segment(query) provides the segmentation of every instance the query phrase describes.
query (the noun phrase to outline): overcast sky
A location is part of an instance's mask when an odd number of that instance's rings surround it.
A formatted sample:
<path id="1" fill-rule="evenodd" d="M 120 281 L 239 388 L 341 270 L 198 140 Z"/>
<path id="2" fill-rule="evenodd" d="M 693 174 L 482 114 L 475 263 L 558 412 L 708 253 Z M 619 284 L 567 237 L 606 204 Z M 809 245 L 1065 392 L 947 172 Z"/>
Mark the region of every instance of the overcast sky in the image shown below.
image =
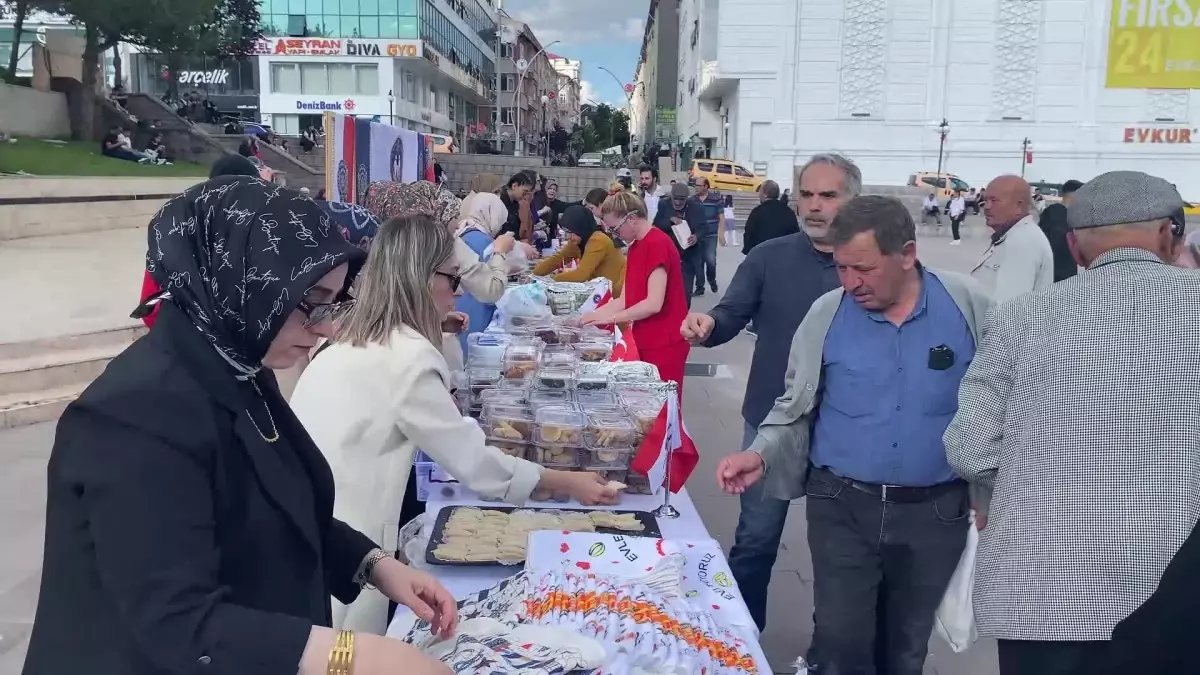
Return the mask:
<path id="1" fill-rule="evenodd" d="M 641 45 L 650 0 L 505 0 L 504 8 L 510 15 L 527 23 L 544 47 L 557 40 L 561 42 L 548 47 L 547 51 L 569 58 L 582 60 L 582 98 L 621 106 L 625 105 L 625 96 L 620 87 L 627 83 L 632 83 Z M 606 67 L 619 79 L 619 83 L 599 67 Z"/>

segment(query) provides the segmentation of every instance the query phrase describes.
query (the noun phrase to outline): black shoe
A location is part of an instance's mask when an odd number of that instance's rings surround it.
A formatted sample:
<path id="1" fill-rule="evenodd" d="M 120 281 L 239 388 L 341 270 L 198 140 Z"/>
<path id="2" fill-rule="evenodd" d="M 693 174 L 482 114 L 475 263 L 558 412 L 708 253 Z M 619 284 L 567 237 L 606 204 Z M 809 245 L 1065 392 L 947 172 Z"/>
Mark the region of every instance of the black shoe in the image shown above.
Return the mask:
<path id="1" fill-rule="evenodd" d="M 696 289 L 693 294 L 693 297 L 705 296 L 705 291 L 703 287 Z"/>
<path id="2" fill-rule="evenodd" d="M 716 294 L 719 290 L 718 285 L 715 283 L 711 283 L 713 284 L 710 284 L 712 292 Z"/>

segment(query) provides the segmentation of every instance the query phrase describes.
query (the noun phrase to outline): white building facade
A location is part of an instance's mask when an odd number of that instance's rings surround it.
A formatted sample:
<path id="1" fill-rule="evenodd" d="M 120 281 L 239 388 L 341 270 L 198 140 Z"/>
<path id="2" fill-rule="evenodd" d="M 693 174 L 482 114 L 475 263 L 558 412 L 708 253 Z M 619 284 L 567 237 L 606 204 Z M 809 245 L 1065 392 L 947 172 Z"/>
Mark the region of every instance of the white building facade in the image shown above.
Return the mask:
<path id="1" fill-rule="evenodd" d="M 939 155 L 939 122 L 949 125 L 942 157 L 943 169 L 979 186 L 999 174 L 1024 172 L 1028 179 L 1052 182 L 1088 178 L 1113 169 L 1142 170 L 1174 181 L 1186 197 L 1200 199 L 1200 133 L 1200 94 L 1179 84 L 1200 77 L 1200 59 L 1152 52 L 1145 41 L 1155 34 L 1170 32 L 1168 48 L 1187 50 L 1200 43 L 1200 1 L 1184 0 L 1174 3 L 1145 0 L 681 0 L 679 142 L 707 146 L 713 156 L 728 156 L 752 171 L 791 183 L 793 168 L 816 152 L 839 151 L 855 159 L 869 184 L 903 184 L 913 171 L 935 171 Z"/>
<path id="2" fill-rule="evenodd" d="M 419 40 L 324 38 L 271 38 L 266 40 L 258 61 L 261 86 L 260 113 L 263 123 L 271 125 L 278 134 L 295 135 L 312 126 L 320 128 L 322 112 L 329 111 L 369 118 L 421 132 L 457 137 L 463 125 L 454 108 L 460 101 L 487 102 L 487 93 L 482 85 Z"/>
<path id="3" fill-rule="evenodd" d="M 581 91 L 580 87 L 581 61 L 554 55 L 549 55 L 549 61 L 551 66 L 557 74 L 557 88 L 552 106 L 553 120 L 557 122 L 559 126 L 569 131 L 575 125 L 580 123 L 581 102 L 580 97 Z"/>

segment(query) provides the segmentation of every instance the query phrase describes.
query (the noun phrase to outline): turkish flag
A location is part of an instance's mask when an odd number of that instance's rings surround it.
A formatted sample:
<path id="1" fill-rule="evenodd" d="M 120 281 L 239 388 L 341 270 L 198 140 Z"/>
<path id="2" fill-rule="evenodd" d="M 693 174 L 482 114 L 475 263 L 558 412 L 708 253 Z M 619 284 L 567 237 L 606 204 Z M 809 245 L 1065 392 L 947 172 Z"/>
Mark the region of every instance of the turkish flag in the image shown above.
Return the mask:
<path id="1" fill-rule="evenodd" d="M 640 357 L 632 333 L 625 333 L 620 330 L 619 326 L 614 326 L 614 332 L 615 342 L 613 350 L 608 361 L 618 362 L 623 361 L 639 361 Z"/>
<path id="2" fill-rule="evenodd" d="M 679 410 L 678 396 L 670 395 L 632 460 L 630 469 L 648 477 L 651 485 L 655 489 L 666 483 L 667 473 L 670 481 L 667 487 L 672 493 L 679 493 L 699 462 L 698 450 L 684 428 Z M 670 471 L 665 471 L 669 461 Z"/>

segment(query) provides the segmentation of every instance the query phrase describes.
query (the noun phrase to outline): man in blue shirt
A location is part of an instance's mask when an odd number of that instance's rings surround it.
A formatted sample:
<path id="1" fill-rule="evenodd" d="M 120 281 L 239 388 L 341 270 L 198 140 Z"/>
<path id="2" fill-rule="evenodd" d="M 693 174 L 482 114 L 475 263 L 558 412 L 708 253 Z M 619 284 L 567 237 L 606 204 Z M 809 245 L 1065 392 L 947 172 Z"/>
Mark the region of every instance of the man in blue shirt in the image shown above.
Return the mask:
<path id="1" fill-rule="evenodd" d="M 716 276 L 716 258 L 718 245 L 723 239 L 726 226 L 724 214 L 724 202 L 721 196 L 711 191 L 708 179 L 700 176 L 696 180 L 696 193 L 689 200 L 701 206 L 706 218 L 705 237 L 697 242 L 700 269 L 695 276 L 695 289 L 692 296 L 701 296 L 705 294 L 704 282 L 706 276 L 712 291 L 715 293 L 719 290 Z M 701 272 L 706 270 L 706 275 Z"/>
<path id="2" fill-rule="evenodd" d="M 841 287 L 816 301 L 797 332 L 790 354 L 788 388 L 764 421 L 749 450 L 726 457 L 718 467 L 718 481 L 727 492 L 740 495 L 765 474 L 768 494 L 782 487 L 787 497 L 806 494 L 807 531 L 814 576 L 815 631 L 819 638 L 821 672 L 921 675 L 935 613 L 965 545 L 970 504 L 967 485 L 950 469 L 941 437 L 957 410 L 957 391 L 975 351 L 976 336 L 989 302 L 976 283 L 960 275 L 927 270 L 917 262 L 914 221 L 903 204 L 893 198 L 869 196 L 852 199 L 839 209 L 829 236 Z"/>

